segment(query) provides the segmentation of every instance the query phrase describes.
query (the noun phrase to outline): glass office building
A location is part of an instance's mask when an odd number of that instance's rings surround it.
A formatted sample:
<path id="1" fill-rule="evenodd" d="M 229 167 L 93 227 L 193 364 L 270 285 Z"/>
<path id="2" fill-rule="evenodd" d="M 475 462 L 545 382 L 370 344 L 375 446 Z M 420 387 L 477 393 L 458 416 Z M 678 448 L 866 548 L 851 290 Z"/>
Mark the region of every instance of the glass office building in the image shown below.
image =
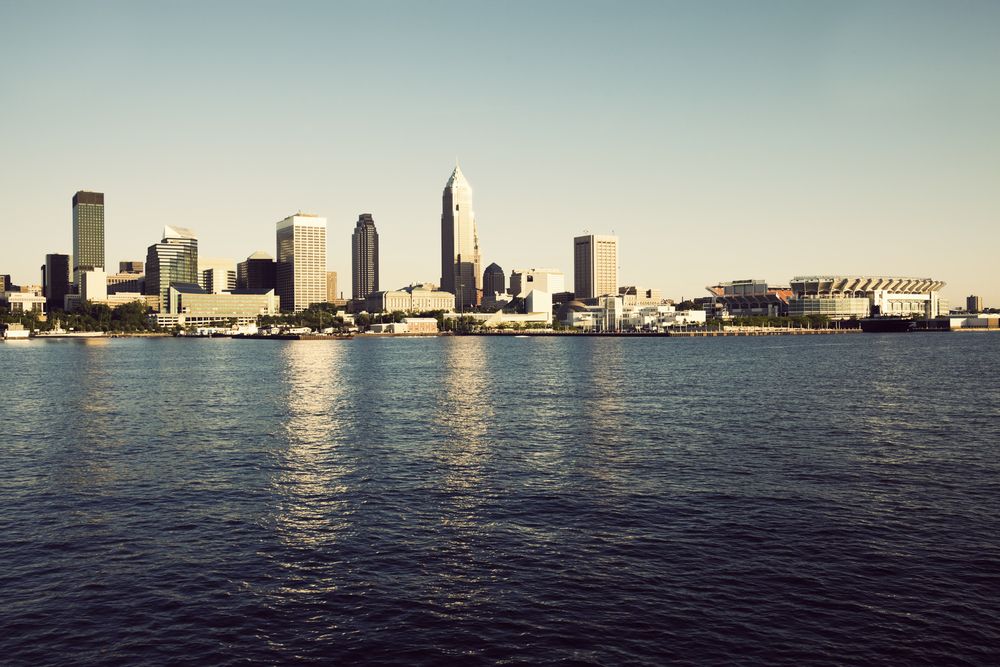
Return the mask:
<path id="1" fill-rule="evenodd" d="M 198 243 L 197 238 L 192 230 L 179 227 L 168 226 L 164 228 L 162 241 L 149 247 L 147 252 L 146 269 L 145 294 L 160 296 L 161 310 L 169 312 L 169 289 L 171 284 L 198 284 Z"/>
<path id="2" fill-rule="evenodd" d="M 79 285 L 79 272 L 105 268 L 104 193 L 79 191 L 72 197 L 73 213 L 72 233 L 73 237 L 72 255 L 74 283 Z"/>

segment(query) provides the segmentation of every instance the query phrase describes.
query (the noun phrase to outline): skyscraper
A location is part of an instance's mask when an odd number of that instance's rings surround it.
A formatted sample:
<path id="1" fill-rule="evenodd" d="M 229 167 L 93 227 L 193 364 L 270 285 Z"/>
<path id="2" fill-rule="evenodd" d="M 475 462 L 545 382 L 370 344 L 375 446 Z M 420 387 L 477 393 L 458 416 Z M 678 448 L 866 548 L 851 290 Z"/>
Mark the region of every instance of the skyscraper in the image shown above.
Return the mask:
<path id="1" fill-rule="evenodd" d="M 72 197 L 73 213 L 72 229 L 73 239 L 72 255 L 73 267 L 73 282 L 79 285 L 79 275 L 81 271 L 105 268 L 105 242 L 104 193 L 79 191 Z"/>
<path id="2" fill-rule="evenodd" d="M 457 164 L 443 191 L 443 209 L 441 221 L 442 255 L 441 289 L 456 294 L 456 307 L 460 312 L 478 304 L 482 286 L 481 261 L 475 217 L 472 205 L 472 189 Z"/>
<path id="3" fill-rule="evenodd" d="M 150 246 L 147 251 L 145 293 L 149 295 L 158 295 L 160 299 L 160 312 L 167 312 L 169 307 L 169 288 L 172 283 L 198 284 L 198 242 L 195 233 L 191 230 L 179 227 L 165 226 L 163 232 L 162 242 Z"/>
<path id="4" fill-rule="evenodd" d="M 252 254 L 244 261 L 239 263 L 237 267 L 237 289 L 276 289 L 276 267 L 273 257 L 265 251 L 257 251 Z"/>
<path id="5" fill-rule="evenodd" d="M 506 290 L 506 278 L 503 270 L 497 263 L 492 263 L 484 270 L 483 279 L 483 293 L 491 296 L 495 293 L 504 294 Z"/>
<path id="6" fill-rule="evenodd" d="M 577 299 L 593 298 L 601 296 L 618 294 L 618 237 L 609 235 L 587 235 L 574 238 L 574 292 Z"/>
<path id="7" fill-rule="evenodd" d="M 64 309 L 65 296 L 70 292 L 70 256 L 63 254 L 46 254 L 45 263 L 43 267 L 43 295 L 47 301 L 47 310 Z"/>
<path id="8" fill-rule="evenodd" d="M 359 215 L 355 230 L 352 235 L 352 299 L 364 299 L 371 293 L 379 290 L 379 258 L 378 235 L 372 215 L 365 213 Z"/>
<path id="9" fill-rule="evenodd" d="M 966 298 L 966 308 L 967 312 L 972 313 L 980 313 L 982 310 L 982 298 L 976 295 L 971 295 Z"/>
<path id="10" fill-rule="evenodd" d="M 277 287 L 276 292 L 280 299 L 280 310 L 296 312 L 302 311 L 312 304 L 326 302 L 326 218 L 300 212 L 277 223 L 276 235 L 277 257 L 276 277 Z"/>

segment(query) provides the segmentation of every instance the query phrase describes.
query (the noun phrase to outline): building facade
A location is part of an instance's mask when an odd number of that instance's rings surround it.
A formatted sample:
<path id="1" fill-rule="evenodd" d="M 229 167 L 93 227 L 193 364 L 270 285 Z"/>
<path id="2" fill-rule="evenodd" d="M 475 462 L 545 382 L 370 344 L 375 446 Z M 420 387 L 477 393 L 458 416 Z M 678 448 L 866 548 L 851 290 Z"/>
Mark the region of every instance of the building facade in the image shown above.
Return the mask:
<path id="1" fill-rule="evenodd" d="M 497 263 L 492 263 L 484 270 L 483 277 L 483 292 L 485 295 L 506 294 L 506 277 L 502 268 Z"/>
<path id="2" fill-rule="evenodd" d="M 574 238 L 574 292 L 577 299 L 595 298 L 601 296 L 618 294 L 618 237 L 609 235 L 585 235 Z"/>
<path id="3" fill-rule="evenodd" d="M 127 293 L 145 293 L 145 276 L 141 273 L 120 273 L 107 276 L 107 288 L 108 294 Z"/>
<path id="4" fill-rule="evenodd" d="M 397 311 L 418 313 L 439 310 L 449 312 L 455 309 L 456 298 L 454 294 L 441 290 L 434 289 L 432 285 L 418 284 L 391 291 L 381 291 L 370 294 L 366 300 L 366 309 L 370 312 L 392 312 Z"/>
<path id="5" fill-rule="evenodd" d="M 329 271 L 326 274 L 326 292 L 327 296 L 326 300 L 328 303 L 332 303 L 338 299 L 338 293 L 337 272 Z"/>
<path id="6" fill-rule="evenodd" d="M 119 274 L 140 274 L 144 273 L 144 262 L 140 261 L 133 260 L 129 261 L 119 261 Z"/>
<path id="7" fill-rule="evenodd" d="M 167 310 L 169 302 L 169 288 L 172 283 L 198 284 L 198 243 L 196 235 L 192 230 L 180 227 L 165 226 L 161 242 L 150 246 L 147 251 L 146 266 L 145 294 L 158 296 L 161 310 Z"/>
<path id="8" fill-rule="evenodd" d="M 983 309 L 982 305 L 982 301 L 981 297 L 975 295 L 971 295 L 966 298 L 966 311 L 970 313 L 980 313 Z"/>
<path id="9" fill-rule="evenodd" d="M 73 272 L 73 282 L 79 285 L 79 271 L 105 268 L 105 228 L 104 193 L 79 191 L 72 197 L 72 227 L 73 245 L 72 250 Z"/>
<path id="10" fill-rule="evenodd" d="M 792 289 L 784 286 L 776 287 L 768 285 L 767 280 L 757 279 L 743 279 L 726 282 L 721 282 L 705 289 L 714 296 L 703 299 L 701 304 L 705 310 L 717 317 L 735 316 L 740 317 L 758 316 L 781 317 L 788 315 L 788 300 L 792 295 Z"/>
<path id="11" fill-rule="evenodd" d="M 379 290 L 379 244 L 378 233 L 372 215 L 366 213 L 359 215 L 355 229 L 352 235 L 352 299 L 364 299 L 370 294 Z"/>
<path id="12" fill-rule="evenodd" d="M 63 309 L 66 294 L 70 293 L 71 276 L 70 257 L 64 254 L 47 254 L 42 270 L 43 286 L 43 295 L 46 299 L 48 310 Z"/>
<path id="13" fill-rule="evenodd" d="M 253 289 L 219 293 L 212 293 L 195 284 L 186 284 L 174 283 L 169 290 L 169 313 L 203 317 L 251 319 L 255 322 L 258 315 L 272 315 L 278 312 L 277 301 L 273 290 Z"/>
<path id="14" fill-rule="evenodd" d="M 276 276 L 276 292 L 280 300 L 281 311 L 300 312 L 315 303 L 326 302 L 326 265 L 327 261 L 326 242 L 327 222 L 325 218 L 299 212 L 277 223 L 276 236 L 277 255 Z"/>
<path id="15" fill-rule="evenodd" d="M 472 203 L 472 189 L 457 164 L 445 187 L 442 200 L 441 237 L 441 290 L 454 294 L 456 298 L 456 308 L 460 311 L 468 310 L 478 305 L 482 289 L 482 279 L 481 260 L 475 216 Z"/>
<path id="16" fill-rule="evenodd" d="M 553 295 L 565 291 L 565 277 L 562 271 L 549 268 L 534 268 L 530 269 L 513 269 L 510 277 L 509 292 L 514 297 L 526 298 L 531 291 L 540 291 Z"/>
<path id="17" fill-rule="evenodd" d="M 237 289 L 276 289 L 276 265 L 272 256 L 264 251 L 257 251 L 252 254 L 244 261 L 237 264 Z"/>
<path id="18" fill-rule="evenodd" d="M 203 258 L 199 255 L 198 266 L 198 284 L 210 292 L 219 293 L 237 288 L 236 261 L 226 258 Z"/>

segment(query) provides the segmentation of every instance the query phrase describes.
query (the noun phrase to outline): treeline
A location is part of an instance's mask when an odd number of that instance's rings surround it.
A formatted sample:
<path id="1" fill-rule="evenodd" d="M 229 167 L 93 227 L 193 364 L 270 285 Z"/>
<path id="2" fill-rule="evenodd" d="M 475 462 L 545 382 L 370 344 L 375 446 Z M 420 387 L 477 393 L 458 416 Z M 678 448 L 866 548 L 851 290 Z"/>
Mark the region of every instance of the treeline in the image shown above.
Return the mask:
<path id="1" fill-rule="evenodd" d="M 30 330 L 50 331 L 58 327 L 67 330 L 90 332 L 95 331 L 130 333 L 151 332 L 160 331 L 148 318 L 149 310 L 147 304 L 141 301 L 135 301 L 114 307 L 104 304 L 84 301 L 76 312 L 67 312 L 59 310 L 50 312 L 45 321 L 41 320 L 36 312 L 12 313 L 8 311 L 0 311 L 0 321 L 7 323 L 18 322 Z"/>
<path id="2" fill-rule="evenodd" d="M 336 330 L 343 330 L 347 328 L 343 318 L 336 315 L 338 308 L 334 303 L 315 303 L 299 313 L 275 315 L 263 315 L 258 317 L 258 326 L 266 326 L 275 325 L 293 327 L 307 327 L 314 330 L 332 328 Z"/>

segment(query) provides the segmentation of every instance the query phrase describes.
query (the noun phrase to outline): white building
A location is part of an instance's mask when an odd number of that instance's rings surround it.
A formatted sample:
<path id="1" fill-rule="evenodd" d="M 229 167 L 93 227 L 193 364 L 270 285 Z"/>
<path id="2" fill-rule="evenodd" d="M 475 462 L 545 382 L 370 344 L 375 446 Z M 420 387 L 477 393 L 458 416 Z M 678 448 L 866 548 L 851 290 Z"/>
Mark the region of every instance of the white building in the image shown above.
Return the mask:
<path id="1" fill-rule="evenodd" d="M 884 276 L 809 276 L 793 278 L 790 284 L 792 295 L 788 300 L 788 312 L 790 316 L 825 315 L 832 319 L 863 318 L 873 314 L 935 318 L 941 311 L 940 290 L 946 283 L 928 278 L 915 278 Z"/>
<path id="2" fill-rule="evenodd" d="M 665 304 L 651 305 L 631 305 L 626 303 L 624 295 L 599 297 L 586 302 L 575 300 L 565 305 L 561 311 L 562 322 L 566 325 L 589 331 L 643 331 L 658 332 L 665 331 L 673 327 L 705 325 L 706 319 L 706 312 L 702 310 L 693 310 L 677 311 L 674 306 Z"/>
<path id="3" fill-rule="evenodd" d="M 280 300 L 281 311 L 300 312 L 315 303 L 326 302 L 327 243 L 326 239 L 327 223 L 325 218 L 299 212 L 277 223 L 276 237 L 277 253 L 276 281 L 277 285 L 276 292 Z"/>
<path id="4" fill-rule="evenodd" d="M 204 258 L 198 257 L 198 285 L 212 293 L 216 293 L 236 289 L 237 273 L 237 266 L 235 260 L 226 258 Z"/>
<path id="5" fill-rule="evenodd" d="M 574 291 L 576 299 L 586 299 L 618 294 L 618 237 L 610 235 L 585 235 L 574 238 Z"/>
<path id="6" fill-rule="evenodd" d="M 423 284 L 418 284 L 391 291 L 381 291 L 372 293 L 366 300 L 366 309 L 370 312 L 423 312 L 439 310 L 449 312 L 455 309 L 456 295 L 449 292 L 435 289 L 433 285 Z"/>
<path id="7" fill-rule="evenodd" d="M 88 270 L 81 270 L 79 273 L 79 293 L 81 301 L 89 301 L 97 303 L 104 302 L 108 299 L 108 289 L 107 274 L 103 268 Z"/>
<path id="8" fill-rule="evenodd" d="M 526 298 L 531 290 L 538 290 L 552 295 L 566 291 L 564 273 L 560 270 L 548 268 L 533 268 L 531 269 L 516 269 L 511 272 L 508 292 L 514 297 Z"/>
<path id="9" fill-rule="evenodd" d="M 0 292 L 0 304 L 3 304 L 10 312 L 15 313 L 33 312 L 43 314 L 46 312 L 46 297 L 28 292 L 12 291 Z"/>

